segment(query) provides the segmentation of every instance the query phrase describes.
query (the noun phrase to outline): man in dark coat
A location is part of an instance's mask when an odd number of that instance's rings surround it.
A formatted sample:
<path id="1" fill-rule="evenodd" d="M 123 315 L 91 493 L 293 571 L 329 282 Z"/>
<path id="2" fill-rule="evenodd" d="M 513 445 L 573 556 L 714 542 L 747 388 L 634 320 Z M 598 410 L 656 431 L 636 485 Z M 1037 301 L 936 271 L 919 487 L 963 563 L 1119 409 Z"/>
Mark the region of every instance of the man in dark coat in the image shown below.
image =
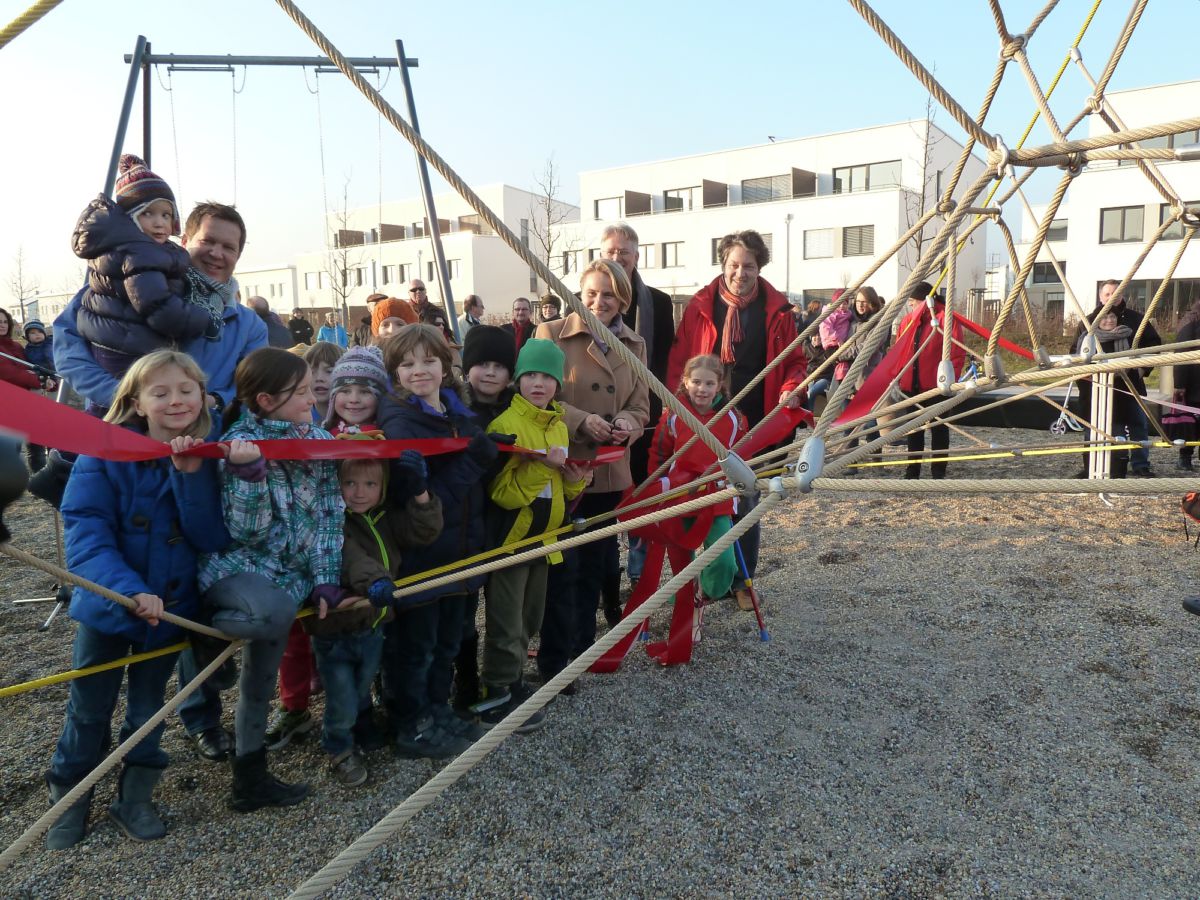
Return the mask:
<path id="1" fill-rule="evenodd" d="M 638 236 L 632 227 L 625 223 L 616 223 L 605 228 L 601 237 L 601 255 L 621 266 L 629 277 L 633 292 L 633 301 L 622 315 L 624 323 L 645 340 L 650 370 L 659 381 L 666 382 L 669 355 L 675 334 L 672 300 L 669 295 L 644 283 L 636 267 L 640 257 Z M 630 467 L 635 484 L 640 484 L 648 475 L 648 454 L 655 427 L 662 413 L 662 401 L 651 390 L 650 397 L 650 420 L 641 437 L 630 446 Z M 640 577 L 645 551 L 642 541 L 636 541 L 631 547 L 628 563 L 628 573 L 632 583 Z M 612 593 L 611 587 L 605 594 L 606 616 L 615 613 L 608 601 Z M 668 389 L 673 391 L 679 386 L 667 384 Z"/>
<path id="2" fill-rule="evenodd" d="M 311 323 L 304 317 L 301 309 L 295 308 L 286 326 L 292 338 L 293 344 L 311 344 L 315 332 Z"/>
<path id="3" fill-rule="evenodd" d="M 532 320 L 532 307 L 530 301 L 522 296 L 513 301 L 512 310 L 512 321 L 499 327 L 507 333 L 513 336 L 516 353 L 519 353 L 525 342 L 532 338 L 536 327 Z"/>
<path id="4" fill-rule="evenodd" d="M 259 295 L 247 299 L 246 305 L 256 313 L 267 328 L 268 342 L 270 346 L 285 349 L 294 346 L 290 329 L 282 323 L 277 314 L 271 311 L 267 300 Z"/>

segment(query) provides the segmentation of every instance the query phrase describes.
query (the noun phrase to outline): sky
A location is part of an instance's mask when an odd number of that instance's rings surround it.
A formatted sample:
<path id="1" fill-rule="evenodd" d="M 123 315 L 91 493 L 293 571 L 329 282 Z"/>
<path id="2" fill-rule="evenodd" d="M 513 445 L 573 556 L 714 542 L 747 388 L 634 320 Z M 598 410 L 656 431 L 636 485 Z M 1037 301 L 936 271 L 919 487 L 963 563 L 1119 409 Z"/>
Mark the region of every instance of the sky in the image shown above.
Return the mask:
<path id="1" fill-rule="evenodd" d="M 593 5 L 532 0 L 516 4 L 358 0 L 301 0 L 300 7 L 345 55 L 394 57 L 397 38 L 420 63 L 411 73 L 422 134 L 469 183 L 530 187 L 550 157 L 563 175 L 562 199 L 577 203 L 579 172 L 699 153 L 923 117 L 928 94 L 850 5 L 839 0 L 765 1 L 744 7 L 712 2 Z M 129 70 L 123 59 L 143 33 L 156 53 L 316 56 L 319 51 L 277 4 L 268 0 L 65 2 L 0 51 L 0 171 L 6 174 L 0 211 L 0 306 L 16 307 L 12 288 L 19 255 L 27 288 L 53 294 L 77 287 L 85 269 L 70 251 L 70 233 L 83 207 L 102 189 Z M 341 76 L 289 68 L 250 68 L 227 72 L 169 72 L 161 65 L 152 76 L 152 168 L 172 185 L 184 213 L 198 200 L 235 201 L 247 221 L 249 237 L 241 268 L 277 265 L 323 245 L 322 217 L 347 199 L 351 207 L 419 195 L 413 150 Z M 986 0 L 876 0 L 873 7 L 970 113 L 977 111 L 998 57 L 998 40 Z M 1194 41 L 1200 16 L 1197 0 L 1160 0 L 1149 5 L 1110 87 L 1115 90 L 1197 78 Z M 1056 71 L 1092 5 L 1091 0 L 1063 0 L 1041 26 L 1027 51 L 1044 88 Z M 1016 64 L 1010 66 L 985 128 L 1014 145 L 1036 107 Z M 1129 3 L 1104 0 L 1080 48 L 1087 66 L 1098 77 L 1129 11 Z M 1050 102 L 1060 120 L 1074 116 L 1090 91 L 1072 66 Z M 1002 0 L 1010 32 L 1023 31 L 1044 0 Z M 401 80 L 395 71 L 378 75 L 384 97 L 403 112 Z M 123 149 L 142 153 L 140 89 Z M 30 5 L 30 0 L 0 0 L 0 22 L 9 22 Z M 1051 172 L 1031 183 L 1031 201 L 1048 197 L 1054 177 Z M 949 114 L 939 108 L 933 121 L 959 139 L 964 136 Z M 1039 125 L 1026 146 L 1051 140 Z"/>

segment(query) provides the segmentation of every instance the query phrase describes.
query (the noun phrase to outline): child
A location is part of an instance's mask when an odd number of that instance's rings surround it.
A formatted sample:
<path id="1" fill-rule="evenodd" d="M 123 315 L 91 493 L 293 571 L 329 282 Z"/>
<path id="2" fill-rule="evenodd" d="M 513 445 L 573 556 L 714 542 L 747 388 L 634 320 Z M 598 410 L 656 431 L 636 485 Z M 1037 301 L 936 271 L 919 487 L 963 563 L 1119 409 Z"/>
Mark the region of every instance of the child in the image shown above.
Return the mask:
<path id="1" fill-rule="evenodd" d="M 1144 382 L 1141 369 L 1130 369 L 1126 374 L 1128 385 L 1118 376 L 1114 378 L 1114 388 L 1111 401 L 1111 434 L 1118 439 L 1129 438 L 1128 426 L 1133 417 L 1132 408 L 1138 403 L 1127 391 L 1144 394 Z M 1117 311 L 1110 311 L 1095 321 L 1095 333 L 1102 353 L 1120 352 L 1130 348 L 1133 331 L 1131 327 L 1121 324 Z M 1128 473 L 1130 459 L 1129 450 L 1113 451 L 1110 467 L 1112 478 L 1126 478 Z M 1080 379 L 1080 397 L 1083 415 L 1091 418 L 1091 392 L 1094 388 L 1092 378 Z M 1078 354 L 1086 337 L 1086 331 L 1082 331 L 1073 351 Z M 1082 472 L 1075 477 L 1088 477 L 1089 468 L 1085 462 Z"/>
<path id="2" fill-rule="evenodd" d="M 513 433 L 520 448 L 544 452 L 542 459 L 513 454 L 489 485 L 489 497 L 503 511 L 488 528 L 500 546 L 562 526 L 566 516 L 566 503 L 585 490 L 585 469 L 566 462 L 569 437 L 562 406 L 554 399 L 563 380 L 564 354 L 552 340 L 529 339 L 518 354 L 514 381 L 520 394 L 513 397 L 509 408 L 491 423 L 490 431 Z M 554 552 L 546 558 L 492 573 L 486 594 L 486 624 L 482 671 L 483 691 L 480 702 L 472 708 L 486 727 L 497 723 L 533 694 L 525 687 L 522 675 L 531 636 L 540 629 L 545 605 L 548 566 L 562 563 L 562 553 Z M 545 715 L 539 710 L 517 730 L 526 733 L 542 726 Z"/>
<path id="3" fill-rule="evenodd" d="M 55 372 L 53 358 L 53 341 L 46 333 L 45 327 L 41 321 L 36 319 L 31 319 L 23 326 L 23 333 L 26 343 L 24 350 L 26 359 L 30 362 L 50 372 Z"/>
<path id="4" fill-rule="evenodd" d="M 746 433 L 747 424 L 744 416 L 736 409 L 726 412 L 719 420 L 715 419 L 717 408 L 723 405 L 729 390 L 728 373 L 717 356 L 701 355 L 689 359 L 684 367 L 677 395 L 724 446 L 730 447 Z M 660 420 L 651 443 L 649 464 L 651 471 L 655 470 L 693 435 L 676 414 L 667 411 Z M 739 570 L 732 545 L 710 563 L 700 575 L 701 592 L 704 597 L 715 599 L 727 596 Z M 668 473 L 682 478 L 684 484 L 698 477 L 715 462 L 715 455 L 700 442 L 695 442 L 690 449 L 672 462 Z M 732 516 L 737 512 L 736 497 L 714 508 L 715 518 L 703 546 L 708 547 L 732 527 Z M 736 591 L 739 608 L 753 609 L 748 590 L 743 587 Z"/>
<path id="5" fill-rule="evenodd" d="M 466 333 L 462 350 L 462 367 L 466 374 L 468 404 L 477 417 L 477 424 L 486 431 L 494 418 L 508 408 L 514 393 L 510 385 L 516 361 L 515 347 L 511 336 L 498 327 L 479 324 Z M 479 604 L 479 591 L 468 594 L 464 612 L 464 630 L 459 654 L 455 661 L 454 691 L 454 708 L 462 712 L 477 702 L 480 695 L 478 664 L 479 638 L 476 622 Z M 485 500 L 485 507 L 491 507 L 491 500 Z"/>
<path id="6" fill-rule="evenodd" d="M 335 343 L 327 341 L 319 341 L 304 351 L 302 358 L 310 369 L 313 401 L 312 419 L 313 423 L 321 423 L 327 418 L 332 370 L 341 357 L 346 352 L 344 348 Z"/>
<path id="7" fill-rule="evenodd" d="M 483 479 L 498 454 L 495 441 L 484 434 L 460 398 L 460 383 L 451 370 L 451 352 L 440 331 L 431 325 L 409 325 L 387 340 L 383 348 L 386 367 L 393 377 L 393 393 L 380 402 L 379 424 L 388 439 L 465 437 L 471 439 L 464 451 L 428 457 L 429 487 L 441 498 L 445 528 L 427 552 L 404 559 L 401 573 L 408 574 L 460 560 L 483 549 Z M 396 753 L 409 757 L 445 758 L 464 751 L 476 731 L 448 707 L 453 663 L 460 649 L 466 596 L 481 587 L 482 576 L 414 595 L 413 601 L 438 600 L 402 611 L 386 630 L 387 643 L 382 668 L 385 697 L 396 733 Z"/>
<path id="8" fill-rule="evenodd" d="M 125 154 L 120 158 L 113 200 L 101 195 L 84 210 L 74 230 L 72 244 L 75 254 L 88 262 L 89 280 L 77 318 L 78 334 L 91 344 L 92 355 L 107 373 L 119 377 L 138 356 L 203 335 L 218 341 L 223 325 L 223 301 L 200 283 L 207 278 L 192 267 L 188 252 L 169 240 L 180 233 L 180 219 L 172 189 L 137 156 Z"/>
<path id="9" fill-rule="evenodd" d="M 417 317 L 410 304 L 400 299 L 387 297 L 376 303 L 371 316 L 371 332 L 376 344 L 380 344 L 383 340 L 400 331 L 405 325 L 416 323 Z"/>
<path id="10" fill-rule="evenodd" d="M 388 390 L 388 380 L 380 348 L 373 346 L 353 347 L 345 353 L 333 368 L 330 378 L 330 400 L 324 426 L 335 437 L 355 435 L 377 430 L 376 422 L 379 400 Z"/>
<path id="11" fill-rule="evenodd" d="M 353 593 L 370 598 L 371 605 L 332 615 L 307 617 L 301 621 L 312 638 L 314 656 L 327 691 L 321 744 L 330 758 L 330 772 L 337 782 L 346 787 L 358 787 L 369 776 L 361 754 L 378 746 L 371 714 L 370 686 L 380 663 L 384 640 L 381 624 L 389 614 L 402 557 L 401 548 L 429 545 L 442 530 L 442 508 L 437 496 L 430 496 L 425 479 L 427 470 L 423 456 L 409 449 L 396 462 L 409 475 L 389 493 L 386 462 L 369 459 L 346 459 L 339 466 L 340 487 L 346 507 L 341 584 Z"/>
<path id="12" fill-rule="evenodd" d="M 61 506 L 65 529 L 67 564 L 73 572 L 132 598 L 139 605 L 135 613 L 86 590 L 75 588 L 69 612 L 78 623 L 73 646 L 73 668 L 83 668 L 178 642 L 181 629 L 159 620 L 164 607 L 185 618 L 198 619 L 197 553 L 220 551 L 230 539 L 222 521 L 216 462 L 176 455 L 149 462 L 111 462 L 81 455 L 75 463 Z M 205 402 L 205 377 L 193 360 L 182 353 L 164 350 L 147 355 L 133 364 L 122 378 L 105 419 L 169 444 L 175 455 L 201 442 L 212 428 Z M 64 729 L 46 776 L 52 802 L 57 802 L 101 762 L 111 744 L 111 720 L 125 675 L 123 666 L 71 682 Z M 167 832 L 150 798 L 169 760 L 159 746 L 163 728 L 160 724 L 127 755 L 110 816 L 133 840 L 144 841 L 163 837 Z M 159 710 L 179 653 L 173 653 L 138 663 L 128 669 L 127 705 L 119 740 L 125 740 Z M 46 834 L 49 849 L 64 849 L 83 839 L 92 796 L 91 791 L 70 808 Z M 246 449 L 236 442 L 230 451 L 239 459 Z"/>
<path id="13" fill-rule="evenodd" d="M 268 772 L 264 738 L 277 673 L 296 610 L 307 600 L 334 608 L 347 594 L 340 586 L 344 507 L 332 461 L 267 461 L 258 453 L 250 464 L 225 467 L 222 490 L 225 521 L 232 539 L 228 550 L 204 557 L 198 578 L 215 627 L 247 641 L 242 652 L 239 697 L 235 717 L 236 755 L 233 760 L 232 809 L 241 812 L 300 803 L 308 793 L 308 786 L 282 783 Z M 234 420 L 224 440 L 303 439 L 330 440 L 329 433 L 312 424 L 312 378 L 303 360 L 280 348 L 260 348 L 241 361 L 235 373 L 237 399 L 228 412 Z"/>
<path id="14" fill-rule="evenodd" d="M 25 350 L 14 338 L 15 323 L 7 310 L 0 309 L 0 380 L 6 381 L 27 390 L 38 391 L 41 387 L 41 381 L 35 371 L 25 364 L 27 360 Z M 36 472 L 45 465 L 45 449 L 39 445 L 26 444 L 26 452 L 31 471 Z"/>

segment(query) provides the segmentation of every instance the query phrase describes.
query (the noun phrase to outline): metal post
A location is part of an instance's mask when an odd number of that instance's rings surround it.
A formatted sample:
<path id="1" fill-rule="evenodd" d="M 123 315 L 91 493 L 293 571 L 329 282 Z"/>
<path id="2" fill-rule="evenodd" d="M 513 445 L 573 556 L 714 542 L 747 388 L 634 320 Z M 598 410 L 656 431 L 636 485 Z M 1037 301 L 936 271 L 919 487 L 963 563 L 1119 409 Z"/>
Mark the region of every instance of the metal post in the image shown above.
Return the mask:
<path id="1" fill-rule="evenodd" d="M 420 154 L 416 154 L 421 187 L 435 260 L 438 272 L 443 303 L 447 318 L 447 324 L 457 343 L 461 342 L 449 278 L 449 274 L 441 239 L 426 161 Z M 419 136 L 420 130 L 402 40 L 396 39 L 397 58 L 409 113 L 411 127 Z"/>
<path id="2" fill-rule="evenodd" d="M 1113 372 L 1104 372 L 1093 376 L 1091 398 L 1091 422 L 1095 427 L 1088 430 L 1089 443 L 1095 447 L 1108 442 L 1104 433 L 1113 434 Z M 1093 479 L 1109 478 L 1111 473 L 1112 450 L 1105 450 L 1104 452 L 1090 453 L 1088 461 L 1088 478 Z"/>
<path id="3" fill-rule="evenodd" d="M 145 58 L 149 56 L 151 51 L 151 45 L 148 41 L 145 46 L 142 68 L 142 96 L 143 158 L 147 167 L 152 169 L 151 156 L 152 141 L 151 136 L 151 102 L 152 96 L 150 79 L 151 75 L 150 65 L 145 62 Z"/>
<path id="4" fill-rule="evenodd" d="M 142 67 L 147 42 L 145 37 L 139 34 L 131 60 L 130 69 L 117 130 L 103 191 L 103 195 L 111 197 L 117 175 L 117 167 L 121 155 L 139 73 Z"/>

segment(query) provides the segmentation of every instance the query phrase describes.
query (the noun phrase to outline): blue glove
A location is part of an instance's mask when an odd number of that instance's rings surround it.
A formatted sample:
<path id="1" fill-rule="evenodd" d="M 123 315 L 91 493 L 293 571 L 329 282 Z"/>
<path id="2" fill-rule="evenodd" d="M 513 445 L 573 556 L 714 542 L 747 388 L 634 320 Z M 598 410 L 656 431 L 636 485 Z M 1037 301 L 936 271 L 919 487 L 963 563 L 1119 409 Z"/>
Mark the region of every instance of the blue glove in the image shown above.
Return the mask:
<path id="1" fill-rule="evenodd" d="M 378 608 L 383 608 L 392 604 L 394 597 L 395 585 L 389 578 L 379 578 L 368 587 L 367 595 L 372 605 Z M 406 453 L 416 451 L 405 451 Z"/>
<path id="2" fill-rule="evenodd" d="M 428 490 L 428 466 L 423 456 L 415 450 L 404 450 L 397 459 L 393 469 L 393 473 L 396 479 L 395 494 L 400 500 L 406 500 L 411 497 L 418 496 Z"/>

